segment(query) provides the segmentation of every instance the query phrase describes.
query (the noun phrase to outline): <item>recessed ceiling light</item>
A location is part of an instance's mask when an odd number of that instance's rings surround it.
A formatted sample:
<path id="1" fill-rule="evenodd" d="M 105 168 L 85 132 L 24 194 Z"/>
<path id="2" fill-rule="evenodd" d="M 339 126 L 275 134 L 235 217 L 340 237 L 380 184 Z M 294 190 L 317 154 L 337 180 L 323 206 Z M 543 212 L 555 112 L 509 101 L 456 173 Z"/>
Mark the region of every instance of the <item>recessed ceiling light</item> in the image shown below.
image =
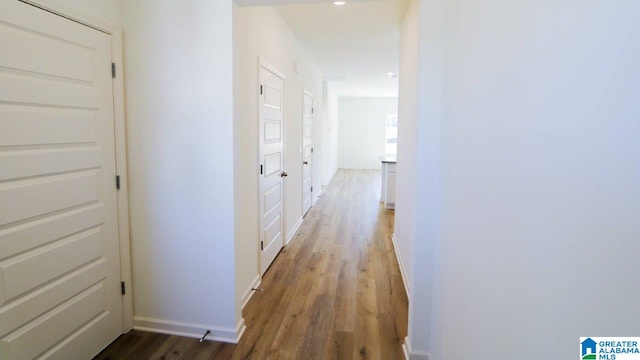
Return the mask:
<path id="1" fill-rule="evenodd" d="M 334 1 L 334 3 L 333 4 L 337 6 L 341 6 L 346 4 L 346 2 L 344 1 Z"/>
<path id="2" fill-rule="evenodd" d="M 392 72 L 387 72 L 387 76 L 391 77 L 392 78 L 398 78 L 398 75 L 396 73 Z"/>

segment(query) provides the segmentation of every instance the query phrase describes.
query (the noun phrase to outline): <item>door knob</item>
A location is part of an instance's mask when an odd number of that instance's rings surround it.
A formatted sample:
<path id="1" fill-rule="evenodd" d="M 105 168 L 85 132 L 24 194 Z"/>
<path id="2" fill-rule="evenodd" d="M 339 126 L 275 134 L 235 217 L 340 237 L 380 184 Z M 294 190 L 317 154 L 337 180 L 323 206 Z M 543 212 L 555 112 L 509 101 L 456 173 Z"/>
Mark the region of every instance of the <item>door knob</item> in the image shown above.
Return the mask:
<path id="1" fill-rule="evenodd" d="M 289 175 L 284 171 L 282 171 L 280 175 L 282 177 L 286 177 Z"/>
<path id="2" fill-rule="evenodd" d="M 308 165 L 308 162 L 306 161 L 303 162 L 304 165 Z"/>

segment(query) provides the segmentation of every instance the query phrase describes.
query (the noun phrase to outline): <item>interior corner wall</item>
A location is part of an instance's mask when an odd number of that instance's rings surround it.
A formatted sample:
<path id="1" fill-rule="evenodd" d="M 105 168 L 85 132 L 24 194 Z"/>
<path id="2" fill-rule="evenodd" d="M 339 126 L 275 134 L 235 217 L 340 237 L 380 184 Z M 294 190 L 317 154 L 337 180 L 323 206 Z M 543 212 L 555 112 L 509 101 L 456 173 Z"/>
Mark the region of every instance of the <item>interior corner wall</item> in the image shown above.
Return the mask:
<path id="1" fill-rule="evenodd" d="M 338 167 L 348 169 L 381 169 L 380 157 L 386 155 L 386 115 L 397 114 L 398 108 L 398 98 L 352 97 L 340 97 L 339 102 L 339 114 Z"/>
<path id="2" fill-rule="evenodd" d="M 436 360 L 473 358 L 480 349 L 490 349 L 496 359 L 512 359 L 535 353 L 537 357 L 566 359 L 578 356 L 579 336 L 628 336 L 639 333 L 640 273 L 636 270 L 640 251 L 640 161 L 640 104 L 636 96 L 640 93 L 640 49 L 637 38 L 640 28 L 640 4 L 636 1 L 546 1 L 529 2 L 445 0 L 443 12 L 445 37 L 437 29 L 420 26 L 420 46 L 446 49 L 442 101 L 444 121 L 439 131 L 443 181 L 440 236 L 434 248 L 431 355 Z M 421 0 L 425 5 L 419 21 L 431 19 L 426 10 L 438 5 L 439 0 Z M 438 65 L 420 60 L 420 71 L 438 69 Z M 439 101 L 421 90 L 419 103 Z M 417 227 L 416 241 L 425 238 L 427 229 Z M 427 204 L 428 198 L 417 194 L 418 202 Z M 430 89 L 421 75 L 419 87 Z"/>
<path id="3" fill-rule="evenodd" d="M 324 100 L 323 105 L 325 119 L 323 123 L 322 131 L 323 137 L 322 141 L 323 145 L 323 155 L 324 159 L 323 163 L 322 184 L 324 186 L 328 185 L 332 179 L 338 168 L 338 138 L 339 124 L 338 120 L 339 114 L 339 99 L 332 85 L 325 81 L 323 85 Z"/>
<path id="4" fill-rule="evenodd" d="M 259 274 L 258 260 L 259 256 L 259 218 L 258 199 L 259 179 L 258 92 L 259 86 L 258 75 L 260 59 L 285 75 L 285 103 L 284 107 L 285 129 L 285 170 L 289 175 L 285 180 L 285 237 L 291 237 L 302 218 L 302 155 L 299 150 L 302 144 L 303 91 L 307 90 L 313 95 L 315 103 L 313 145 L 315 154 L 322 154 L 324 145 L 321 132 L 323 119 L 323 98 L 322 75 L 304 51 L 284 20 L 274 7 L 250 7 L 234 6 L 234 77 L 235 93 L 234 138 L 236 191 L 235 196 L 236 271 L 238 271 L 236 300 L 240 301 Z M 314 155 L 312 162 L 312 172 L 320 176 L 322 160 Z M 299 74 L 294 71 L 294 62 L 298 62 L 301 70 Z"/>
<path id="5" fill-rule="evenodd" d="M 400 34 L 400 66 L 398 112 L 398 134 L 396 190 L 396 196 L 394 224 L 394 234 L 397 246 L 399 265 L 405 275 L 409 292 L 413 286 L 413 258 L 417 217 L 416 210 L 417 200 L 414 193 L 418 186 L 416 182 L 417 156 L 416 148 L 418 139 L 416 134 L 418 101 L 418 45 L 419 23 L 418 0 L 412 0 L 409 5 L 402 22 Z"/>
<path id="6" fill-rule="evenodd" d="M 232 12 L 230 1 L 204 1 L 139 0 L 123 1 L 125 77 L 132 260 L 133 269 L 134 327 L 198 337 L 207 329 L 212 330 L 215 339 L 234 342 L 238 323 L 235 296 L 234 229 L 233 173 Z"/>
<path id="7" fill-rule="evenodd" d="M 408 283 L 409 310 L 408 335 L 405 344 L 411 359 L 429 359 L 434 334 L 438 330 L 432 329 L 433 313 L 432 296 L 438 274 L 436 264 L 442 212 L 441 194 L 442 190 L 442 177 L 440 145 L 441 124 L 443 120 L 442 97 L 444 65 L 443 61 L 444 49 L 442 40 L 443 20 L 442 0 L 413 0 L 409 5 L 401 26 L 398 140 L 398 153 L 396 197 L 395 237 L 398 250 L 399 264 L 403 269 Z"/>

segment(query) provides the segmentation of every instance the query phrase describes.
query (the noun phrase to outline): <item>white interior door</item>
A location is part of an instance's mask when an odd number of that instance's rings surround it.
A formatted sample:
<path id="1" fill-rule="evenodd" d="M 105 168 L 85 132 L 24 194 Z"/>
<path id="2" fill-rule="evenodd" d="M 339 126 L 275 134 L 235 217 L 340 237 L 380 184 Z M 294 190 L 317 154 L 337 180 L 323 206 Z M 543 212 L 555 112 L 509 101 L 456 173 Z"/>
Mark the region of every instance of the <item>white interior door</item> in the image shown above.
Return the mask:
<path id="1" fill-rule="evenodd" d="M 90 359 L 123 332 L 115 175 L 114 125 L 111 66 L 111 38 L 107 34 L 15 0 L 0 0 L 0 359 Z"/>
<path id="2" fill-rule="evenodd" d="M 284 208 L 283 204 L 284 188 L 284 178 L 286 174 L 284 168 L 284 77 L 274 70 L 269 68 L 265 65 L 261 65 L 260 72 L 259 118 L 260 154 L 260 250 L 260 268 L 263 275 L 284 245 Z"/>
<path id="3" fill-rule="evenodd" d="M 312 159 L 313 155 L 312 134 L 313 115 L 314 111 L 313 98 L 309 93 L 305 91 L 303 97 L 303 148 L 303 163 L 302 167 L 303 181 L 302 191 L 303 207 L 302 211 L 303 215 L 307 213 L 312 204 L 313 195 L 312 172 Z"/>

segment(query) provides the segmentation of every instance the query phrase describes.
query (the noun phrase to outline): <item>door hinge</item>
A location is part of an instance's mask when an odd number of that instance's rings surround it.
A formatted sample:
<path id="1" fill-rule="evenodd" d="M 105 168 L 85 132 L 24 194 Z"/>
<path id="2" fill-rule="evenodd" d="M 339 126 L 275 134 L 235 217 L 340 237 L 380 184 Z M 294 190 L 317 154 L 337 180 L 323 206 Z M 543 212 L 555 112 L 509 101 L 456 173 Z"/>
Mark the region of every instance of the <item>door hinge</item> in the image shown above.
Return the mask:
<path id="1" fill-rule="evenodd" d="M 111 65 L 112 78 L 116 78 L 116 65 L 113 61 Z"/>
<path id="2" fill-rule="evenodd" d="M 260 173 L 262 176 L 263 172 L 263 166 L 261 163 L 260 168 Z"/>
<path id="3" fill-rule="evenodd" d="M 313 187 L 311 187 L 311 192 L 313 192 Z"/>
<path id="4" fill-rule="evenodd" d="M 312 108 L 311 111 L 312 114 L 314 114 L 314 108 Z"/>
<path id="5" fill-rule="evenodd" d="M 261 250 L 264 250 L 264 246 L 262 245 L 264 245 L 263 241 L 259 242 L 261 243 Z"/>
<path id="6" fill-rule="evenodd" d="M 121 284 L 121 294 L 124 295 L 126 294 L 126 286 L 124 281 L 122 281 Z"/>
<path id="7" fill-rule="evenodd" d="M 120 190 L 121 187 L 120 182 L 120 176 L 118 175 L 116 175 L 116 189 L 119 190 Z"/>
<path id="8" fill-rule="evenodd" d="M 263 93 L 263 85 L 260 85 L 260 95 L 264 94 Z"/>
<path id="9" fill-rule="evenodd" d="M 314 151 L 314 150 L 312 146 L 310 151 L 311 151 L 312 154 Z"/>

